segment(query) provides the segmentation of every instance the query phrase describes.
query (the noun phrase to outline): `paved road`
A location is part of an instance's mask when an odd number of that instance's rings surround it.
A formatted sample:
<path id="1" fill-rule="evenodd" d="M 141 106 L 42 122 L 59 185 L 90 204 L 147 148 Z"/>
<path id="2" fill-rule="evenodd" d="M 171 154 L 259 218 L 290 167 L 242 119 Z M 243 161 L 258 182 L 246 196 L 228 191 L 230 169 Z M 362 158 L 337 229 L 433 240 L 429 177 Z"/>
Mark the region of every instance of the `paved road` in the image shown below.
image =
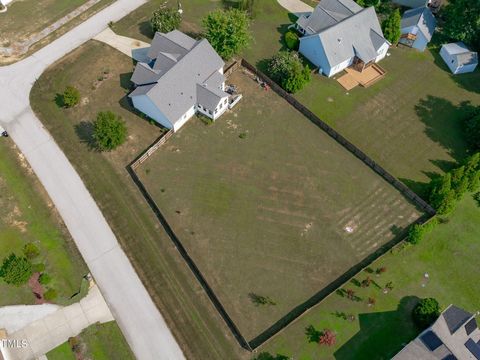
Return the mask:
<path id="1" fill-rule="evenodd" d="M 291 13 L 298 15 L 298 16 L 305 13 L 309 13 L 313 11 L 313 8 L 302 1 L 300 0 L 277 0 L 279 4 Z"/>
<path id="2" fill-rule="evenodd" d="M 17 306 L 0 309 L 8 312 L 12 308 L 20 312 L 21 316 L 29 315 L 33 318 L 28 323 L 18 324 L 12 324 L 16 319 L 16 313 L 10 311 L 10 314 L 4 314 L 3 318 L 4 324 L 0 319 L 0 328 L 6 327 L 8 332 L 6 339 L 13 344 L 20 344 L 26 340 L 25 346 L 1 346 L 5 342 L 0 343 L 0 352 L 2 352 L 5 360 L 26 360 L 35 359 L 64 343 L 71 337 L 78 335 L 82 330 L 98 322 L 103 323 L 109 322 L 114 320 L 111 313 L 100 292 L 97 286 L 93 285 L 86 296 L 78 302 L 69 306 L 63 307 L 58 306 L 56 310 L 52 312 L 49 308 L 47 313 L 36 319 L 34 317 L 43 311 L 36 309 L 45 305 L 35 305 L 19 307 Z M 16 325 L 20 325 L 18 329 L 15 329 Z"/>
<path id="3" fill-rule="evenodd" d="M 0 124 L 4 126 L 26 158 L 53 201 L 62 217 L 122 331 L 136 356 L 140 359 L 184 359 L 184 355 L 130 263 L 98 207 L 69 161 L 32 111 L 29 101 L 29 95 L 32 85 L 47 67 L 106 28 L 109 21 L 116 21 L 148 0 L 119 0 L 28 58 L 7 67 L 0 67 L 0 97 L 1 101 Z"/>

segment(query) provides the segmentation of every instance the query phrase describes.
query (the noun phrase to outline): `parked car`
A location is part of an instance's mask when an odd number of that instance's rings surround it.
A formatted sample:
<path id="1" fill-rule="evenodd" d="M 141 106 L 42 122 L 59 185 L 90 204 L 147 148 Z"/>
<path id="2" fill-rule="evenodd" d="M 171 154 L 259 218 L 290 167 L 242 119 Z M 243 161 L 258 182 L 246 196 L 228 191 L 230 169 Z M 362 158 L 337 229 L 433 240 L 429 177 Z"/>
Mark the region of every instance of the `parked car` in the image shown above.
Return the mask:
<path id="1" fill-rule="evenodd" d="M 7 137 L 8 137 L 8 134 L 6 130 L 0 125 L 0 136 Z"/>

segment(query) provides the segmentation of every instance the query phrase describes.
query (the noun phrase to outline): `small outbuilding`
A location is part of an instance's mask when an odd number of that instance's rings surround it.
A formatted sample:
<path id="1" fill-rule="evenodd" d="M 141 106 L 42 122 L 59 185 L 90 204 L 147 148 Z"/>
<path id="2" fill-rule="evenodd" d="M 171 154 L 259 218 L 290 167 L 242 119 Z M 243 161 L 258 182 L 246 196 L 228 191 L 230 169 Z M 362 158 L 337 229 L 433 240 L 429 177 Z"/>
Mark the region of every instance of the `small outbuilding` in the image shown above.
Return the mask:
<path id="1" fill-rule="evenodd" d="M 401 22 L 401 36 L 399 43 L 416 49 L 423 52 L 430 41 L 436 28 L 436 20 L 431 11 L 428 7 L 421 7 L 409 10 L 404 13 Z"/>
<path id="2" fill-rule="evenodd" d="M 440 51 L 441 56 L 452 72 L 454 74 L 466 73 L 474 71 L 478 64 L 478 52 L 470 51 L 466 45 L 462 42 L 457 42 L 443 45 Z"/>

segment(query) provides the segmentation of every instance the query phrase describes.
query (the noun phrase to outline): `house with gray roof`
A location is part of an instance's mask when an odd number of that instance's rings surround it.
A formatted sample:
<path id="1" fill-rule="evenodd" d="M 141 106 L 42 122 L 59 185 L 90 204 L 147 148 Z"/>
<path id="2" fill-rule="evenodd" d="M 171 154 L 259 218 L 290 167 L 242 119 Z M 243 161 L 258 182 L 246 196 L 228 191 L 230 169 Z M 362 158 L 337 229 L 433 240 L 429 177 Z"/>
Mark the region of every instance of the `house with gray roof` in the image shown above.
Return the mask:
<path id="1" fill-rule="evenodd" d="M 296 27 L 301 34 L 299 52 L 315 65 L 319 67 L 319 72 L 329 77 L 334 75 L 348 67 L 353 65 L 361 71 L 366 67 L 381 60 L 385 57 L 390 44 L 384 37 L 374 7 L 363 8 L 352 0 L 321 0 L 317 6 L 311 14 L 303 15 L 297 20 Z"/>
<path id="2" fill-rule="evenodd" d="M 409 10 L 404 13 L 401 22 L 401 35 L 399 43 L 416 49 L 423 52 L 430 41 L 436 28 L 436 20 L 430 9 L 427 7 L 419 7 L 414 9 Z"/>
<path id="3" fill-rule="evenodd" d="M 428 6 L 431 1 L 432 0 L 393 0 L 392 2 L 398 5 L 403 6 L 409 8 L 413 8 L 424 7 Z"/>
<path id="4" fill-rule="evenodd" d="M 224 62 L 206 39 L 196 40 L 177 30 L 165 34 L 158 31 L 155 35 L 147 54 L 148 62 L 138 62 L 131 78 L 135 88 L 129 95 L 134 107 L 167 128 L 177 131 L 194 115 L 198 112 L 215 120 L 227 110 L 229 94 L 225 92 L 225 77 L 223 73 Z"/>
<path id="5" fill-rule="evenodd" d="M 475 359 L 480 360 L 480 330 L 477 325 L 475 315 L 451 304 L 439 317 L 432 326 L 423 331 L 419 336 L 404 347 L 392 360 L 460 360 Z"/>
<path id="6" fill-rule="evenodd" d="M 444 44 L 440 50 L 440 54 L 442 58 L 451 70 L 453 74 L 458 74 L 472 72 L 474 71 L 478 64 L 478 53 L 470 50 L 468 48 L 463 42 L 457 42 L 455 43 Z"/>

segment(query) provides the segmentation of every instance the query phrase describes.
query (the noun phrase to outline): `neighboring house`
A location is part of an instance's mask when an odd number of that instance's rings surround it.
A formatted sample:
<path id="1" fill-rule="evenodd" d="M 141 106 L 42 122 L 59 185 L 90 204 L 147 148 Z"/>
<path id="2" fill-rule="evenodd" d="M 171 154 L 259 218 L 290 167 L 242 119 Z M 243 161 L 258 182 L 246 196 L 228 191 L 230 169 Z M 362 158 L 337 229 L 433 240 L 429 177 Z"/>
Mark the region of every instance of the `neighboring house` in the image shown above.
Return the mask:
<path id="1" fill-rule="evenodd" d="M 182 127 L 192 116 L 198 112 L 203 114 L 214 120 L 223 114 L 228 107 L 229 94 L 224 92 L 225 84 L 225 77 L 223 73 L 224 62 L 206 39 L 196 40 L 179 31 L 175 30 L 166 34 L 157 32 L 152 42 L 147 55 L 150 61 L 137 63 L 131 81 L 137 86 L 129 95 L 134 107 L 167 128 L 176 131 Z"/>
<path id="2" fill-rule="evenodd" d="M 399 43 L 416 49 L 423 52 L 431 39 L 435 30 L 436 25 L 436 21 L 431 11 L 428 7 L 421 7 L 409 10 L 404 13 L 401 22 L 401 36 Z"/>
<path id="3" fill-rule="evenodd" d="M 467 312 L 451 304 L 439 317 L 432 326 L 425 330 L 421 334 L 402 349 L 392 360 L 455 360 L 480 359 L 480 331 L 477 326 L 475 315 Z"/>
<path id="4" fill-rule="evenodd" d="M 393 0 L 392 2 L 398 5 L 410 8 L 426 7 L 427 6 L 431 3 L 432 0 Z"/>
<path id="5" fill-rule="evenodd" d="M 390 44 L 384 37 L 377 17 L 373 7 L 363 8 L 352 0 L 322 0 L 311 14 L 301 16 L 296 23 L 296 27 L 301 34 L 299 52 L 315 65 L 319 67 L 319 72 L 330 77 L 353 65 L 357 70 L 361 71 L 366 67 L 381 60 L 385 57 Z"/>
<path id="6" fill-rule="evenodd" d="M 463 42 L 458 42 L 456 43 L 451 43 L 443 45 L 440 51 L 441 56 L 452 72 L 454 74 L 466 73 L 474 71 L 478 64 L 478 53 L 469 50 Z"/>

